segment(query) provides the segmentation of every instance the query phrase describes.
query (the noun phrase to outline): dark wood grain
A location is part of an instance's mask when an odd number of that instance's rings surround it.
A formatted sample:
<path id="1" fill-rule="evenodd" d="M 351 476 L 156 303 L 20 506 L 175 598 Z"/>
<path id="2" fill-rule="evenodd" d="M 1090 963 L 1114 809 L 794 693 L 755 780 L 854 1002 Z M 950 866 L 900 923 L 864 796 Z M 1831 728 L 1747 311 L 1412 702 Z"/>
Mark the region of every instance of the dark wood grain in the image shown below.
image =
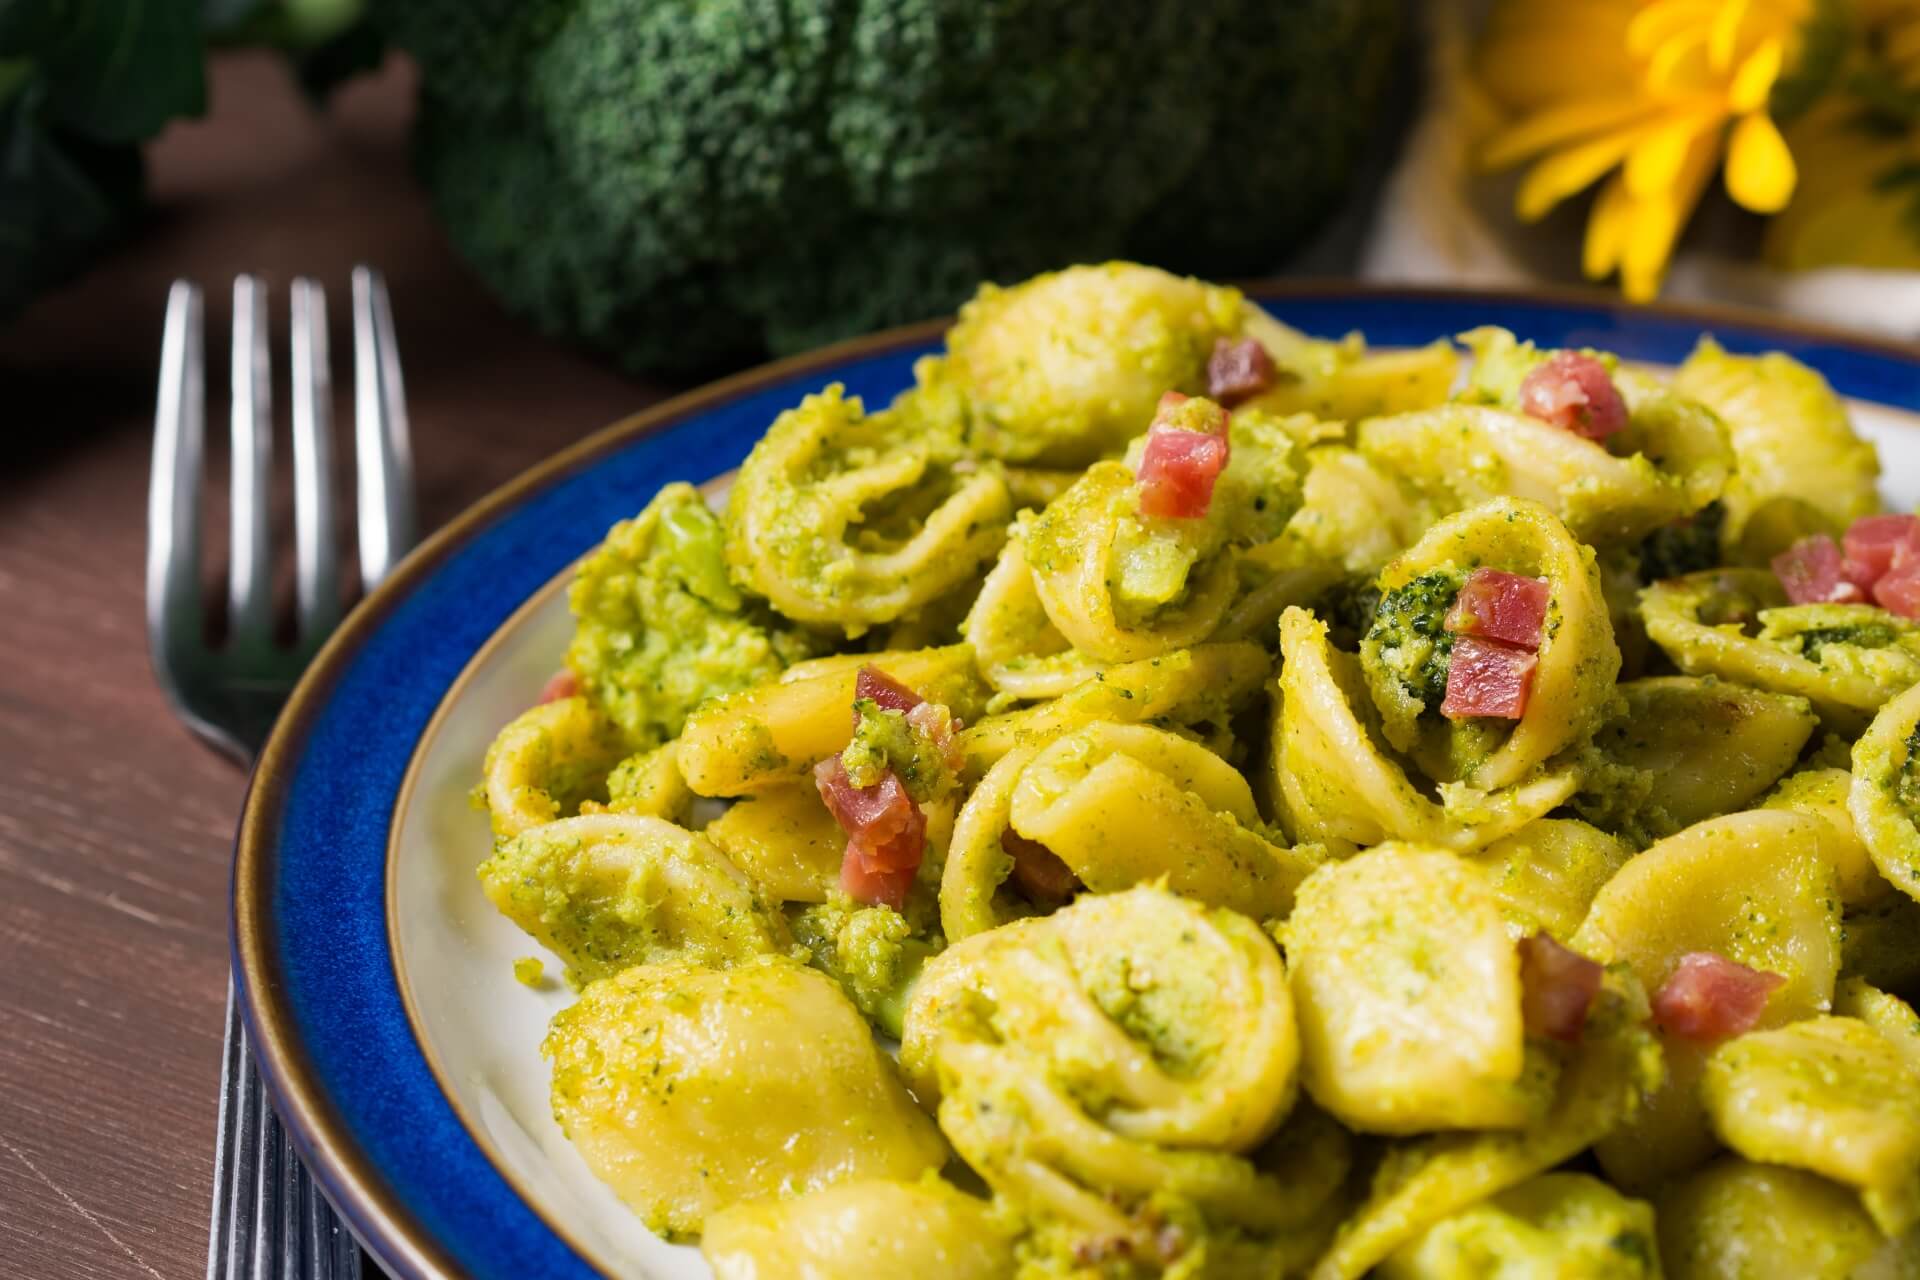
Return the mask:
<path id="1" fill-rule="evenodd" d="M 535 339 L 498 311 L 449 254 L 407 174 L 404 140 L 412 78 L 398 63 L 314 114 L 273 61 L 242 55 L 217 66 L 209 118 L 173 129 L 151 149 L 155 220 L 125 252 L 0 332 L 0 740 L 0 1274 L 38 1279 L 198 1276 L 204 1267 L 224 983 L 230 842 L 244 777 L 192 742 L 173 720 L 146 667 L 142 608 L 143 520 L 155 368 L 164 293 L 171 278 L 191 275 L 208 287 L 210 373 L 223 379 L 228 285 L 236 271 L 261 271 L 273 285 L 283 335 L 286 281 L 305 272 L 330 287 L 336 365 L 344 371 L 347 271 L 362 259 L 384 267 L 392 290 L 415 433 L 423 522 L 428 529 L 537 459 L 661 394 Z"/>

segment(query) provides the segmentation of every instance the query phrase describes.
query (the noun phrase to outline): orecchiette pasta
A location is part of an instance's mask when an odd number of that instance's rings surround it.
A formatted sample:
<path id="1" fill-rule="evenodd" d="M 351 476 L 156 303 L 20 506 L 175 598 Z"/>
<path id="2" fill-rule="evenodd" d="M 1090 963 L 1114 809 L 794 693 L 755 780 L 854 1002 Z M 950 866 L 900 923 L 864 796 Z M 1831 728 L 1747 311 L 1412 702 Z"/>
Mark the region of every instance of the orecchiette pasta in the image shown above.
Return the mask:
<path id="1" fill-rule="evenodd" d="M 1673 379 L 1673 391 L 1707 406 L 1728 429 L 1738 468 L 1726 491 L 1726 543 L 1762 562 L 1799 534 L 1840 529 L 1851 520 L 1879 509 L 1875 484 L 1879 469 L 1873 446 L 1853 434 L 1844 405 L 1817 374 L 1783 355 L 1735 356 L 1709 339 L 1704 339 Z"/>
<path id="2" fill-rule="evenodd" d="M 1485 881 L 1454 856 L 1441 850 L 1385 844 L 1314 873 L 1303 886 L 1284 935 L 1301 1027 L 1305 1087 L 1318 1104 L 1350 1127 L 1371 1133 L 1406 1134 L 1443 1129 L 1519 1129 L 1538 1119 L 1552 1101 L 1556 1070 L 1551 1059 L 1528 1056 L 1522 1024 L 1520 960 L 1496 895 Z"/>
<path id="3" fill-rule="evenodd" d="M 1840 963 L 1839 908 L 1832 869 L 1818 856 L 1816 822 L 1800 815 L 1776 811 L 1751 811 L 1702 822 L 1658 843 L 1627 863 L 1597 894 L 1587 918 L 1573 940 L 1574 949 L 1605 962 L 1625 962 L 1651 991 L 1668 980 L 1685 954 L 1709 952 L 1784 980 L 1767 1002 L 1759 1024 L 1771 1027 L 1828 1009 Z M 1643 1187 L 1701 1164 L 1714 1149 L 1696 1091 L 1707 1051 L 1698 1041 L 1664 1035 L 1669 1080 L 1634 1124 L 1598 1146 L 1602 1164 L 1616 1181 L 1631 1188 Z"/>
<path id="4" fill-rule="evenodd" d="M 1817 718 L 1805 698 L 1758 690 L 1708 677 L 1653 677 L 1619 684 L 1617 710 L 1595 735 L 1594 748 L 1612 765 L 1628 770 L 1640 784 L 1620 796 L 1621 779 L 1613 778 L 1584 806 L 1595 820 L 1638 836 L 1653 837 L 1670 834 L 1703 819 L 1745 807 L 1790 769 L 1817 726 Z"/>
<path id="5" fill-rule="evenodd" d="M 1790 606 L 1773 575 L 1757 570 L 1724 569 L 1692 574 L 1654 584 L 1642 593 L 1642 609 L 1649 635 L 1685 673 L 1711 675 L 1746 686 L 1807 697 L 1832 728 L 1857 731 L 1874 710 L 1920 680 L 1920 625 L 1863 604 Z"/>
<path id="6" fill-rule="evenodd" d="M 1848 804 L 1856 831 L 1881 875 L 1910 896 L 1920 901 L 1920 684 L 1883 707 L 1853 749 L 1853 775 Z"/>
<path id="7" fill-rule="evenodd" d="M 1070 1256 L 1110 1250 L 1174 1262 L 1209 1228 L 1232 1228 L 1251 1258 L 1275 1246 L 1261 1240 L 1278 1223 L 1293 1224 L 1288 1189 L 1241 1156 L 1272 1133 L 1292 1103 L 1298 1051 L 1284 969 L 1275 945 L 1251 922 L 1225 911 L 1208 911 L 1160 889 L 1145 887 L 1083 900 L 1046 919 L 1021 922 L 959 943 L 928 966 L 908 1010 L 901 1058 L 922 1097 L 937 1097 L 942 1129 L 994 1189 L 1043 1225 L 1046 1245 Z"/>
<path id="8" fill-rule="evenodd" d="M 1920 1222 L 1920 1073 L 1900 1048 L 1863 1020 L 1827 1015 L 1740 1037 L 1720 1046 L 1707 1061 L 1701 1091 L 1714 1132 L 1731 1149 L 1752 1160 L 1804 1168 L 1861 1190 L 1867 1210 L 1887 1236 L 1899 1236 Z"/>
<path id="9" fill-rule="evenodd" d="M 703 829 L 703 834 L 720 848 L 767 900 L 778 902 L 826 902 L 836 885 L 846 839 L 820 797 L 811 778 L 743 798 Z"/>
<path id="10" fill-rule="evenodd" d="M 1579 771 L 1570 765 L 1492 794 L 1457 785 L 1442 791 L 1443 801 L 1435 802 L 1415 782 L 1371 725 L 1378 721 L 1359 661 L 1329 644 L 1326 624 L 1305 610 L 1289 608 L 1281 619 L 1282 664 L 1276 699 L 1272 756 L 1281 819 L 1296 839 L 1370 845 L 1395 838 L 1463 850 L 1482 846 L 1513 832 L 1567 800 L 1579 787 Z"/>
<path id="11" fill-rule="evenodd" d="M 1883 1036 L 1914 1070 L 1920 1071 L 1920 1017 L 1907 1002 L 1856 977 L 1842 979 L 1836 988 L 1833 1011 L 1836 1015 L 1858 1019 Z"/>
<path id="12" fill-rule="evenodd" d="M 1220 624 L 1236 594 L 1235 548 L 1277 537 L 1297 504 L 1290 440 L 1278 425 L 1241 414 L 1225 425 L 1232 449 L 1204 515 L 1186 518 L 1144 514 L 1136 475 L 1142 465 L 1138 441 L 1127 463 L 1096 462 L 1026 528 L 1021 556 L 1027 562 L 1038 603 L 1057 632 L 1076 652 L 1099 662 L 1126 662 L 1150 658 L 1206 640 Z M 1205 424 L 1207 401 L 1193 400 L 1170 411 L 1191 414 Z"/>
<path id="13" fill-rule="evenodd" d="M 1819 824 L 1818 848 L 1833 870 L 1843 906 L 1849 909 L 1880 903 L 1892 888 L 1876 868 L 1848 807 L 1853 775 L 1844 769 L 1815 767 L 1799 771 L 1783 779 L 1765 799 L 1760 807 L 1786 810 L 1814 818 Z"/>
<path id="14" fill-rule="evenodd" d="M 805 623 L 839 626 L 852 636 L 927 603 L 969 579 L 999 548 L 1011 509 L 1004 476 L 996 464 L 970 462 L 961 451 L 961 419 L 922 399 L 908 398 L 873 416 L 835 385 L 782 415 L 742 465 L 729 499 L 726 557 L 735 574 L 786 616 Z"/>
<path id="15" fill-rule="evenodd" d="M 1467 865 L 1481 872 L 1508 914 L 1510 928 L 1524 935 L 1540 928 L 1562 941 L 1571 938 L 1585 918 L 1595 895 L 1629 859 L 1633 851 L 1622 841 L 1579 820 L 1543 818 L 1464 857 Z"/>
<path id="16" fill-rule="evenodd" d="M 1551 1107 L 1541 1119 L 1521 1131 L 1434 1135 L 1416 1139 L 1389 1150 L 1375 1173 L 1369 1197 L 1347 1221 L 1310 1273 L 1311 1280 L 1357 1280 L 1408 1242 L 1455 1213 L 1546 1172 L 1610 1134 L 1635 1113 L 1662 1078 L 1661 1056 L 1654 1038 L 1640 1026 L 1646 998 L 1635 980 L 1609 975 L 1580 1046 L 1563 1065 Z"/>
<path id="17" fill-rule="evenodd" d="M 1247 308 L 1238 292 L 1128 263 L 1109 263 L 1046 274 L 1009 289 L 986 285 L 963 309 L 949 337 L 946 360 L 915 371 L 923 384 L 940 381 L 961 388 L 970 407 L 970 441 L 988 457 L 1053 466 L 1083 466 L 1120 448 L 1143 429 L 1164 391 L 1195 393 L 1207 390 L 1207 363 L 1215 342 L 1238 331 Z"/>
<path id="18" fill-rule="evenodd" d="M 1583 540 L 1597 544 L 1628 544 L 1703 507 L 1715 497 L 1728 471 L 1725 440 L 1711 415 L 1684 401 L 1663 397 L 1642 407 L 1619 439 L 1632 442 L 1633 452 L 1620 456 L 1598 443 L 1517 412 L 1491 406 L 1460 404 L 1361 423 L 1355 434 L 1356 448 L 1384 467 L 1415 480 L 1429 498 L 1458 509 L 1502 494 L 1545 504 Z"/>
<path id="19" fill-rule="evenodd" d="M 687 816 L 694 798 L 679 767 L 677 742 L 670 742 L 652 751 L 628 756 L 608 774 L 606 787 L 608 797 L 606 811 L 660 818 L 681 823 Z M 599 806 L 590 801 L 582 804 L 582 812 L 594 812 Z"/>
<path id="20" fill-rule="evenodd" d="M 690 717 L 678 745 L 679 766 L 693 792 L 703 796 L 738 796 L 790 784 L 802 778 L 815 761 L 841 751 L 852 735 L 851 711 L 859 669 L 869 665 L 962 715 L 973 715 L 983 700 L 971 650 L 962 645 L 939 649 L 862 655 L 849 660 L 823 659 L 790 667 L 777 681 L 711 701 Z"/>
<path id="21" fill-rule="evenodd" d="M 478 871 L 483 889 L 501 912 L 561 957 L 579 982 L 613 975 L 628 966 L 683 958 L 707 965 L 723 965 L 778 951 L 787 940 L 778 918 L 760 910 L 748 881 L 707 838 L 653 817 L 605 814 L 575 817 L 540 825 L 502 843 Z"/>
<path id="22" fill-rule="evenodd" d="M 1815 1280 L 1863 1280 L 1867 1277 L 1908 1280 L 1920 1277 L 1920 1233 L 1891 1239 L 1881 1233 L 1850 1191 L 1803 1171 L 1724 1157 L 1707 1168 L 1661 1191 L 1656 1202 L 1661 1261 L 1670 1280 L 1748 1280 L 1756 1263 L 1772 1274 Z"/>
<path id="23" fill-rule="evenodd" d="M 928 1177 L 914 1182 L 871 1180 L 841 1182 L 782 1201 L 751 1201 L 730 1206 L 707 1219 L 701 1246 L 718 1280 L 881 1280 L 885 1277 L 940 1277 L 944 1280 L 1005 1280 L 1014 1268 L 1011 1227 L 997 1218 L 988 1204 Z"/>
<path id="24" fill-rule="evenodd" d="M 1009 832 L 1044 846 L 1090 891 L 1104 894 L 1156 879 L 1198 901 L 1262 917 L 1281 915 L 1291 906 L 1294 887 L 1318 859 L 1313 851 L 1289 849 L 1264 836 L 1250 788 L 1240 773 L 1204 747 L 1167 730 L 1099 721 L 1042 746 L 1017 748 L 987 772 L 958 816 L 941 886 L 942 924 L 950 940 L 989 929 L 1008 913 L 993 901 L 1014 864 L 1004 845 Z"/>
<path id="25" fill-rule="evenodd" d="M 1033 706 L 989 717 L 967 728 L 959 737 L 968 773 L 976 778 L 1014 749 L 1044 745 L 1070 731 L 1100 721 L 1128 724 L 1162 720 L 1180 726 L 1224 726 L 1252 701 L 1271 666 L 1269 657 L 1255 645 L 1244 643 L 1205 644 L 1156 658 L 1116 665 L 1089 677 L 1058 698 Z"/>
<path id="26" fill-rule="evenodd" d="M 1301 504 L 1279 542 L 1302 556 L 1338 565 L 1348 572 L 1373 575 L 1395 554 L 1414 543 L 1436 515 L 1433 505 L 1393 470 L 1342 444 L 1324 444 L 1307 450 Z"/>
<path id="27" fill-rule="evenodd" d="M 1351 334 L 1338 341 L 1314 339 L 1282 323 L 1264 311 L 1249 304 L 1243 322 L 1244 332 L 1261 343 L 1280 369 L 1272 387 L 1253 396 L 1248 404 L 1280 413 L 1309 413 L 1322 420 L 1352 421 L 1427 408 L 1444 402 L 1452 387 L 1461 361 L 1457 350 L 1443 339 L 1417 349 L 1401 351 L 1369 351 L 1360 335 Z"/>
<path id="28" fill-rule="evenodd" d="M 1050 620 L 1036 588 L 1025 550 L 1027 524 L 1024 520 L 1012 528 L 997 563 L 987 575 L 963 626 L 963 634 L 976 653 L 983 676 L 998 694 L 1023 699 L 1058 697 L 1109 665 L 1078 651 Z"/>
<path id="29" fill-rule="evenodd" d="M 1603 717 L 1620 664 L 1592 550 L 1575 541 L 1559 521 L 1537 504 L 1498 498 L 1437 522 L 1419 542 L 1387 566 L 1377 581 L 1383 598 L 1361 647 L 1362 668 L 1387 741 L 1425 761 L 1444 760 L 1445 766 L 1428 772 L 1484 790 L 1511 786 L 1536 773 L 1550 759 L 1589 736 Z M 1482 721 L 1470 725 L 1439 719 L 1430 674 L 1451 635 L 1438 625 L 1448 603 L 1435 598 L 1436 586 L 1479 567 L 1545 580 L 1548 598 L 1525 710 L 1501 740 L 1490 741 Z"/>
<path id="30" fill-rule="evenodd" d="M 1705 342 L 1678 377 L 1487 328 L 1405 352 L 1297 333 L 1229 289 L 1124 262 L 983 288 L 907 391 L 873 414 L 835 385 L 778 415 L 740 472 L 723 513 L 674 484 L 580 563 L 570 599 L 578 627 L 563 670 L 487 752 L 482 791 L 496 835 L 478 882 L 501 912 L 565 964 L 579 999 L 550 1024 L 553 1114 L 593 1169 L 658 1232 L 701 1241 L 718 1280 L 1542 1280 L 1920 1280 L 1920 881 L 1920 517 L 1879 511 L 1874 458 L 1819 375 L 1782 356 L 1734 357 Z"/>
<path id="31" fill-rule="evenodd" d="M 1240 773 L 1204 747 L 1163 729 L 1100 722 L 1047 746 L 1022 770 L 1009 798 L 1010 825 L 1018 834 L 1047 846 L 1094 892 L 1110 892 L 1159 877 L 1182 895 L 1258 917 L 1283 915 L 1291 904 L 1293 889 L 1312 865 L 1262 836 L 1250 788 Z"/>
<path id="32" fill-rule="evenodd" d="M 574 696 L 535 706 L 508 724 L 489 746 L 483 766 L 485 800 L 496 839 L 510 839 L 538 825 L 578 812 L 582 803 L 606 792 L 609 773 L 622 758 L 618 729 L 582 697 Z"/>
<path id="33" fill-rule="evenodd" d="M 1474 1280 L 1492 1274 L 1578 1275 L 1596 1280 L 1645 1280 L 1658 1274 L 1653 1211 L 1649 1204 L 1623 1196 L 1602 1181 L 1585 1175 L 1560 1173 L 1536 1177 L 1440 1222 L 1390 1255 L 1376 1271 L 1381 1280 Z"/>
<path id="34" fill-rule="evenodd" d="M 829 978 L 789 960 L 771 957 L 723 971 L 680 965 L 631 967 L 587 986 L 578 1002 L 557 1016 L 542 1048 L 553 1068 L 554 1114 L 587 1161 L 653 1229 L 669 1235 L 697 1234 L 708 1214 L 728 1204 L 791 1195 L 861 1178 L 912 1179 L 943 1164 L 946 1146 L 899 1081 L 858 1014 Z"/>

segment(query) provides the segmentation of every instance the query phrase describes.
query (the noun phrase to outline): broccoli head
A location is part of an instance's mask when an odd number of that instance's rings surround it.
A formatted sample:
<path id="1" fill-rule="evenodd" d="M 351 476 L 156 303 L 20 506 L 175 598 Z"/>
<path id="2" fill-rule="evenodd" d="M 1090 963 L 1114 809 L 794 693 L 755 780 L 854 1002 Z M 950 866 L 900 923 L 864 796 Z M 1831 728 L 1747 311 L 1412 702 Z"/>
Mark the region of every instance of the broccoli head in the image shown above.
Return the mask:
<path id="1" fill-rule="evenodd" d="M 1129 256 L 1204 275 L 1246 274 L 1274 268 L 1340 193 L 1381 98 L 1401 7 L 1396 0 L 1196 0 L 1189 4 L 1114 6 L 1089 0 L 386 0 L 377 5 L 392 37 L 423 67 L 419 165 L 453 243 L 508 304 L 551 333 L 598 346 L 635 371 L 690 373 L 952 309 L 982 280 L 1012 280 L 1067 263 Z"/>

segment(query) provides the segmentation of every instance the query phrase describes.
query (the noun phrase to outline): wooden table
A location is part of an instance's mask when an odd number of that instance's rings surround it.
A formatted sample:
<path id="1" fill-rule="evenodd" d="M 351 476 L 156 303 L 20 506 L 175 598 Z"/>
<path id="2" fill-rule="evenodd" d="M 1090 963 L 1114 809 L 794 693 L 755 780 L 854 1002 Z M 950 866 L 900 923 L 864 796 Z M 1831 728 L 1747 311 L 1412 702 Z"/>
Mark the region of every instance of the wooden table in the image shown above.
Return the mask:
<path id="1" fill-rule="evenodd" d="M 328 285 L 336 362 L 344 371 L 348 269 L 359 260 L 382 266 L 391 285 L 415 435 L 423 527 L 429 529 L 547 453 L 662 394 L 533 337 L 490 302 L 445 246 L 408 174 L 404 141 L 413 82 L 404 64 L 348 89 L 318 116 L 271 60 L 243 55 L 216 67 L 209 118 L 170 131 L 151 149 L 155 223 L 94 273 L 1 330 L 0 337 L 0 789 L 0 1257 L 5 1275 L 36 1279 L 199 1276 L 204 1266 L 226 971 L 230 844 L 245 777 L 193 742 L 172 718 L 147 668 L 143 624 L 143 526 L 156 361 L 167 282 L 185 274 L 206 285 L 210 376 L 224 380 L 229 282 L 237 271 L 263 272 L 275 289 L 276 341 L 284 344 L 286 282 L 304 272 Z"/>

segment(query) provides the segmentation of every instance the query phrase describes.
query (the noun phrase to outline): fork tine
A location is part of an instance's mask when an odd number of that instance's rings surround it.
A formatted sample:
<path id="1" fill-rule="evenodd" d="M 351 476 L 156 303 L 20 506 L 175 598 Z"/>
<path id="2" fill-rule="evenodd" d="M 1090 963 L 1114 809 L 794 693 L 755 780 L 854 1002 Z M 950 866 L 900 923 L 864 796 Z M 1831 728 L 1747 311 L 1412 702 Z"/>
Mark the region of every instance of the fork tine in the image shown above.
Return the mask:
<path id="1" fill-rule="evenodd" d="M 151 658 L 166 688 L 173 691 L 185 655 L 198 648 L 201 622 L 199 505 L 205 436 L 203 302 L 198 286 L 179 279 L 170 288 L 165 319 L 148 508 L 148 551 L 146 571 L 147 620 Z"/>
<path id="2" fill-rule="evenodd" d="M 290 296 L 292 445 L 295 513 L 295 573 L 298 646 L 306 651 L 317 647 L 338 621 L 340 609 L 333 484 L 333 460 L 330 377 L 325 292 L 317 282 L 304 277 L 294 280 Z"/>
<path id="3" fill-rule="evenodd" d="M 271 432 L 270 369 L 267 334 L 266 285 L 260 278 L 246 274 L 235 279 L 233 302 L 231 444 L 230 633 L 241 644 L 270 643 L 272 619 L 272 563 L 268 504 L 272 441 Z"/>
<path id="4" fill-rule="evenodd" d="M 372 269 L 361 265 L 352 272 L 355 349 L 355 407 L 358 537 L 362 582 L 369 590 L 383 578 L 414 541 L 415 525 L 409 428 L 389 300 L 383 277 Z"/>

